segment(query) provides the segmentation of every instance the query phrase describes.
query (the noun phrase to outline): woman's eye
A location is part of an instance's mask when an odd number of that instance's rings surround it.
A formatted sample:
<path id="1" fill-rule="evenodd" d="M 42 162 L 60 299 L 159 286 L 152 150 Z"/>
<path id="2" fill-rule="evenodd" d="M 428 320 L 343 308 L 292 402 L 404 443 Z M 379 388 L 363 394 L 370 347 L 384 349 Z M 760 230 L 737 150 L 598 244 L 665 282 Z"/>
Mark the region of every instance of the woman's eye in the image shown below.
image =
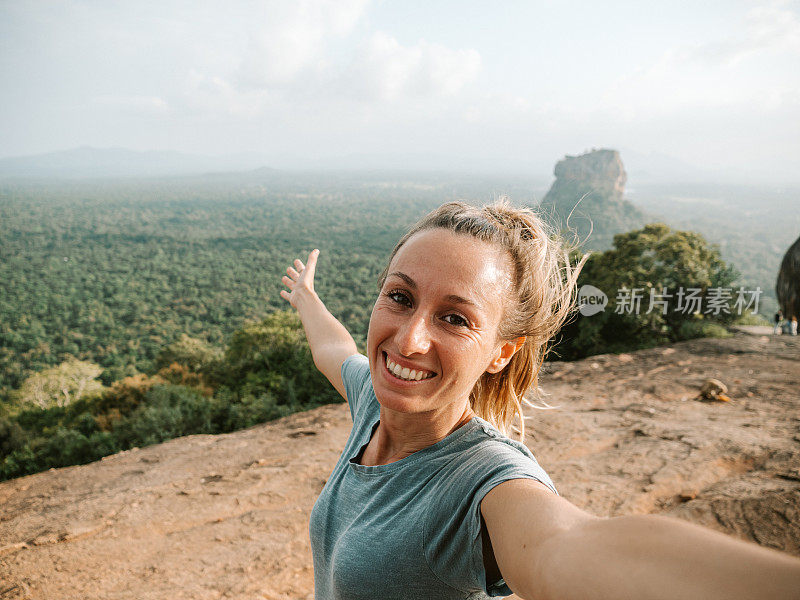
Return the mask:
<path id="1" fill-rule="evenodd" d="M 462 326 L 466 327 L 468 324 L 467 320 L 459 315 L 455 314 L 450 314 L 443 317 L 445 321 L 451 324 L 451 325 Z"/>
<path id="2" fill-rule="evenodd" d="M 387 292 L 387 297 L 394 302 L 400 304 L 406 305 L 410 305 L 411 303 L 408 297 L 404 294 L 400 292 Z"/>

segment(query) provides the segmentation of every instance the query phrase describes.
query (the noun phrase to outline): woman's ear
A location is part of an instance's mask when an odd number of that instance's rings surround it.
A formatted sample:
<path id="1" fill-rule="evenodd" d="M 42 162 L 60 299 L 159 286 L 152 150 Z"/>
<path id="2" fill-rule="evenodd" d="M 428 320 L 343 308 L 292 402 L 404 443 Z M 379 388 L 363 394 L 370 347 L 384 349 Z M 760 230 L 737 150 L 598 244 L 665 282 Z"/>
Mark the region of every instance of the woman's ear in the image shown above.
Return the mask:
<path id="1" fill-rule="evenodd" d="M 486 370 L 488 373 L 496 373 L 501 371 L 510 361 L 513 356 L 523 345 L 526 339 L 525 335 L 520 337 L 503 342 L 497 349 L 493 358 Z"/>

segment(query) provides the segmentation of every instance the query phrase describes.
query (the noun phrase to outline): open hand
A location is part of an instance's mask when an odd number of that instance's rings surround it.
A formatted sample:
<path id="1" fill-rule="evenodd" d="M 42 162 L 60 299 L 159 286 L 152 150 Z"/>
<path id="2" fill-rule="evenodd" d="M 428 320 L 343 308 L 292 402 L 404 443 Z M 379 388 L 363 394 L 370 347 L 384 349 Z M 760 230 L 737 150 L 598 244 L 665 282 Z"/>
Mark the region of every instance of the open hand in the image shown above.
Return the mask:
<path id="1" fill-rule="evenodd" d="M 300 259 L 294 259 L 294 268 L 290 266 L 286 269 L 287 275 L 283 276 L 281 281 L 288 287 L 290 291 L 282 290 L 279 294 L 290 303 L 293 307 L 297 308 L 296 300 L 303 294 L 314 294 L 314 278 L 317 259 L 320 251 L 314 248 L 309 255 L 305 266 Z"/>

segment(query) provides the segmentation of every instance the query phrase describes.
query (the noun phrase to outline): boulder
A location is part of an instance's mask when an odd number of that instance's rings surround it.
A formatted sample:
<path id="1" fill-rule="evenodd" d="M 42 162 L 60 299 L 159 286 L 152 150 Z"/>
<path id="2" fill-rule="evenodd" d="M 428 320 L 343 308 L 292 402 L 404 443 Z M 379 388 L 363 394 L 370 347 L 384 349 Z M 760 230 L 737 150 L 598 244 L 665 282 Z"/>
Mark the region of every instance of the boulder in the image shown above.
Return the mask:
<path id="1" fill-rule="evenodd" d="M 776 284 L 776 290 L 778 302 L 785 318 L 790 320 L 793 316 L 800 320 L 800 236 L 787 251 L 782 261 L 779 272 Z"/>

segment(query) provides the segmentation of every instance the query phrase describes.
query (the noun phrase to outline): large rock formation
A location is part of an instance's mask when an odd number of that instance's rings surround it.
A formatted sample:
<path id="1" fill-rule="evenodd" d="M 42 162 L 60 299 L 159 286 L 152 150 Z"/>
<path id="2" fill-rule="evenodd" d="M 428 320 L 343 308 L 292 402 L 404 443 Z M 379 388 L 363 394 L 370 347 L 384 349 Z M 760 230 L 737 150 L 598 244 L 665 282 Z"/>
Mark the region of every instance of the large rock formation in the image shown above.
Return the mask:
<path id="1" fill-rule="evenodd" d="M 599 149 L 577 156 L 567 156 L 562 160 L 558 162 L 554 170 L 557 180 L 550 192 L 557 190 L 559 185 L 563 185 L 569 181 L 579 182 L 579 184 L 592 186 L 595 191 L 606 193 L 618 200 L 622 199 L 627 178 L 621 158 L 618 151 L 607 149 Z"/>
<path id="2" fill-rule="evenodd" d="M 795 316 L 800 321 L 800 236 L 787 251 L 782 261 L 777 280 L 776 287 L 777 297 L 779 305 L 785 317 L 790 319 Z"/>
<path id="3" fill-rule="evenodd" d="M 604 250 L 611 247 L 613 235 L 641 227 L 648 220 L 642 211 L 623 198 L 627 178 L 619 151 L 599 148 L 578 156 L 567 156 L 556 164 L 554 172 L 556 179 L 540 205 L 559 230 L 572 230 L 584 244 L 583 249 Z"/>

